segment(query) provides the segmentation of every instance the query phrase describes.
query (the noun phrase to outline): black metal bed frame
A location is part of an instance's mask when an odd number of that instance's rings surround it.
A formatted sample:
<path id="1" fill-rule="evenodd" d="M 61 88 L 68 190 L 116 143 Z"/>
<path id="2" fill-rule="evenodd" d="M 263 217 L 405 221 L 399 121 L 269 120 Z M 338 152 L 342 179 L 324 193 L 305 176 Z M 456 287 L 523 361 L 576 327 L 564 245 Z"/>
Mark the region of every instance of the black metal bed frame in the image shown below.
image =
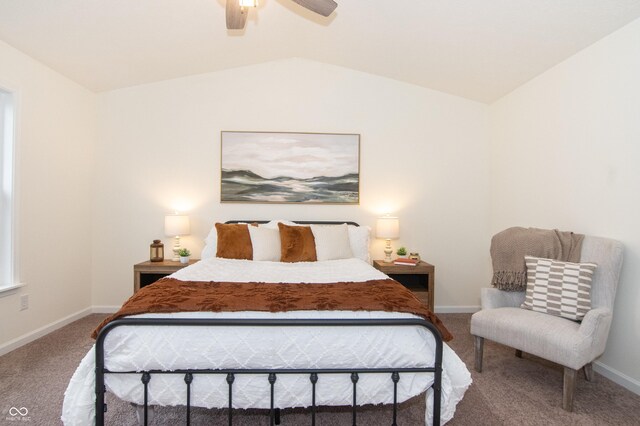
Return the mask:
<path id="1" fill-rule="evenodd" d="M 312 395 L 311 418 L 311 425 L 316 426 L 316 384 L 319 379 L 318 375 L 342 373 L 350 375 L 353 386 L 352 413 L 352 425 L 356 426 L 357 414 L 357 383 L 361 373 L 390 373 L 394 388 L 394 394 L 392 426 L 397 426 L 397 385 L 400 379 L 400 373 L 417 372 L 434 372 L 433 393 L 433 425 L 440 426 L 441 398 L 442 351 L 443 344 L 440 333 L 432 323 L 423 319 L 262 319 L 197 319 L 175 318 L 126 318 L 113 321 L 104 326 L 97 336 L 95 350 L 96 357 L 95 382 L 96 401 L 95 405 L 96 417 L 96 425 L 100 426 L 104 425 L 107 406 L 104 399 L 106 391 L 105 374 L 140 374 L 144 394 L 143 417 L 144 425 L 148 425 L 148 386 L 153 374 L 183 374 L 187 392 L 186 401 L 187 410 L 185 424 L 191 425 L 191 384 L 195 374 L 225 374 L 228 387 L 228 425 L 232 426 L 233 412 L 233 385 L 236 374 L 265 374 L 270 386 L 270 402 L 269 417 L 271 426 L 280 423 L 280 409 L 274 406 L 274 388 L 278 374 L 309 374 Z M 283 327 L 352 326 L 420 326 L 429 330 L 434 337 L 435 345 L 435 361 L 433 367 L 343 368 L 277 369 L 268 368 L 250 369 L 184 369 L 167 371 L 161 370 L 131 371 L 112 371 L 105 368 L 104 349 L 105 340 L 109 332 L 120 326 L 216 326 Z"/>

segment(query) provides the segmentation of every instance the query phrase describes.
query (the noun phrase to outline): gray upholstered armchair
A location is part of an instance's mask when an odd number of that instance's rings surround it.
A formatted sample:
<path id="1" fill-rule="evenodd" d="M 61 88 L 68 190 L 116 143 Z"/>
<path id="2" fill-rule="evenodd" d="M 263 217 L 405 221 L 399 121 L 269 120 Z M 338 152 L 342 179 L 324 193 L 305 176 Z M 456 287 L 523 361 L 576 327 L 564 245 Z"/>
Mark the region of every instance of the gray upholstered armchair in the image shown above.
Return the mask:
<path id="1" fill-rule="evenodd" d="M 604 238 L 585 236 L 580 257 L 581 262 L 592 262 L 598 265 L 592 280 L 592 308 L 580 323 L 563 318 L 520 308 L 525 296 L 525 292 L 507 292 L 492 288 L 483 288 L 481 295 L 482 310 L 474 314 L 471 319 L 471 334 L 475 336 L 475 370 L 482 372 L 483 343 L 485 338 L 515 348 L 517 356 L 521 357 L 523 352 L 529 353 L 564 366 L 563 408 L 568 411 L 572 411 L 577 370 L 583 369 L 587 380 L 591 381 L 593 377 L 592 362 L 604 352 L 611 323 L 614 300 L 622 263 L 622 244 L 616 241 Z"/>

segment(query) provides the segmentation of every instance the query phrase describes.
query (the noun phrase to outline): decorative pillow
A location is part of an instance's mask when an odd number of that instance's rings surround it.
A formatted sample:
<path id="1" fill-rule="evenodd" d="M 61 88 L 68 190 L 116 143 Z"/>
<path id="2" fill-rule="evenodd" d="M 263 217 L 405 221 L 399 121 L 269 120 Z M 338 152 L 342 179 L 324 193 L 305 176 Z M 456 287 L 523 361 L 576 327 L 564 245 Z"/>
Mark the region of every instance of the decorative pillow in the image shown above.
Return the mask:
<path id="1" fill-rule="evenodd" d="M 592 278 L 597 265 L 593 263 L 573 263 L 529 256 L 524 256 L 527 270 L 527 284 L 525 302 L 520 306 L 523 308 L 579 321 L 583 319 L 585 315 L 591 308 L 591 288 Z"/>
<path id="2" fill-rule="evenodd" d="M 315 242 L 315 248 L 318 261 L 353 258 L 353 254 L 351 249 L 348 228 L 346 224 L 340 225 L 310 225 Z"/>
<path id="3" fill-rule="evenodd" d="M 294 262 L 317 261 L 314 236 L 309 226 L 294 226 L 286 225 L 282 223 L 278 223 L 281 243 L 281 262 Z"/>
<path id="4" fill-rule="evenodd" d="M 216 257 L 231 259 L 244 259 L 251 260 L 253 256 L 252 244 L 247 224 L 226 224 L 216 223 L 215 227 L 217 231 L 217 244 Z"/>
<path id="5" fill-rule="evenodd" d="M 205 244 L 201 254 L 201 259 L 212 258 L 216 256 L 217 244 L 217 230 L 214 224 L 206 238 L 204 242 Z"/>
<path id="6" fill-rule="evenodd" d="M 218 233 L 216 228 L 214 224 L 204 241 L 204 246 L 201 255 L 201 259 L 213 258 L 216 257 Z M 251 223 L 252 226 L 258 226 L 257 223 Z"/>
<path id="7" fill-rule="evenodd" d="M 274 229 L 261 226 L 262 227 L 248 226 L 253 252 L 253 260 L 260 261 L 280 261 L 281 255 L 281 248 L 280 233 L 279 229 Z"/>
<path id="8" fill-rule="evenodd" d="M 348 230 L 350 245 L 353 257 L 361 259 L 366 262 L 371 263 L 369 251 L 370 239 L 370 227 L 366 226 L 359 226 L 349 225 Z"/>

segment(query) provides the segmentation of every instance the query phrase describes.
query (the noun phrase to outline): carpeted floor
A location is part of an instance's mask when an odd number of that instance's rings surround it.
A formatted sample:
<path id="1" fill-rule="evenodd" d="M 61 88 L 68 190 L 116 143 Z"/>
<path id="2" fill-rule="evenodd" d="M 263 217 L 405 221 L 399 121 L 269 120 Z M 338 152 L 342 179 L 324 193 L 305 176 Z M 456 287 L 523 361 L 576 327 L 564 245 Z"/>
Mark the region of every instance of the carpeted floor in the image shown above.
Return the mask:
<path id="1" fill-rule="evenodd" d="M 485 348 L 484 373 L 480 374 L 472 372 L 474 382 L 459 405 L 455 417 L 449 424 L 454 425 L 640 425 L 640 397 L 597 374 L 595 383 L 586 382 L 582 376 L 578 380 L 573 414 L 561 410 L 562 382 L 562 368 L 525 354 L 523 359 L 516 358 L 512 349 L 486 341 Z M 90 315 L 8 354 L 0 358 L 0 424 L 57 425 L 59 421 L 64 392 L 70 378 L 81 359 L 94 342 L 89 337 L 90 331 L 103 319 L 105 315 Z M 471 370 L 473 363 L 473 342 L 469 332 L 469 314 L 441 314 L 442 319 L 456 337 L 450 344 Z M 134 411 L 129 405 L 112 397 L 108 397 L 108 425 L 137 425 Z M 419 397 L 400 405 L 398 425 L 421 425 L 424 420 L 424 399 Z M 358 424 L 370 426 L 391 424 L 391 411 L 389 407 L 376 407 L 369 406 L 358 410 Z M 332 426 L 352 424 L 350 409 L 322 407 L 319 411 L 317 424 Z M 226 424 L 226 410 L 193 409 L 192 417 L 193 425 Z M 156 419 L 153 424 L 176 425 L 183 423 L 185 409 L 178 407 L 165 407 L 156 410 Z M 234 411 L 234 425 L 244 426 L 268 423 L 264 411 Z M 283 410 L 282 426 L 311 424 L 305 410 Z M 9 411 L 11 407 L 27 407 L 29 421 L 12 421 Z"/>

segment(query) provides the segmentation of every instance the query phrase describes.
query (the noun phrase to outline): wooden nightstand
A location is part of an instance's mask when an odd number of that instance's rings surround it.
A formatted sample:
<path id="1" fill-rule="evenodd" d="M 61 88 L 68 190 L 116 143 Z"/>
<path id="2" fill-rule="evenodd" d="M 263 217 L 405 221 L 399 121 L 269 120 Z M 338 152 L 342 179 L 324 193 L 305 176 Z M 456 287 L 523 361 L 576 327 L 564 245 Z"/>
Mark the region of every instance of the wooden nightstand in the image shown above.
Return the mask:
<path id="1" fill-rule="evenodd" d="M 173 273 L 189 265 L 196 263 L 200 259 L 191 259 L 188 265 L 178 262 L 180 261 L 165 260 L 158 262 L 145 261 L 134 265 L 134 293 L 138 291 L 139 289 Z"/>
<path id="2" fill-rule="evenodd" d="M 396 265 L 392 263 L 387 263 L 382 260 L 373 260 L 373 266 L 393 279 L 399 282 L 409 289 L 420 299 L 427 304 L 430 310 L 434 313 L 434 297 L 435 289 L 434 284 L 435 266 L 421 260 L 417 266 L 408 266 Z"/>

